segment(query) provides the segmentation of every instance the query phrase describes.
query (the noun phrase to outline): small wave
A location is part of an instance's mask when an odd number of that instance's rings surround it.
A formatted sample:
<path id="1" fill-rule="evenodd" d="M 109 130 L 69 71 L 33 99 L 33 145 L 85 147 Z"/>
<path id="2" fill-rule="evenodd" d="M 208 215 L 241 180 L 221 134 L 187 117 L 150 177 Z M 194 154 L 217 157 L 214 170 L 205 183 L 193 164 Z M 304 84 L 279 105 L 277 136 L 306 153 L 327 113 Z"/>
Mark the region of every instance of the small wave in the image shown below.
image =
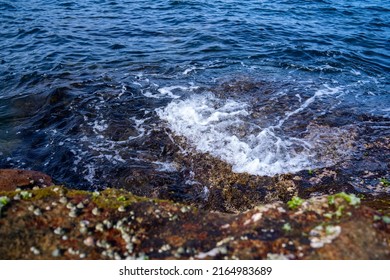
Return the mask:
<path id="1" fill-rule="evenodd" d="M 325 89 L 320 89 L 316 91 L 314 95 L 306 100 L 300 107 L 293 111 L 286 113 L 285 117 L 281 120 L 279 122 L 277 126 L 278 127 L 280 128 L 291 116 L 295 115 L 304 110 L 317 99 L 327 95 L 333 95 L 339 92 L 340 88 L 338 87 L 334 88 L 330 87 L 327 85 L 325 85 Z"/>
<path id="2" fill-rule="evenodd" d="M 122 44 L 117 43 L 112 45 L 111 44 L 110 49 L 114 50 L 118 50 L 126 48 L 126 46 Z"/>
<path id="3" fill-rule="evenodd" d="M 18 9 L 13 5 L 9 3 L 4 2 L 0 2 L 0 11 L 14 11 Z"/>
<path id="4" fill-rule="evenodd" d="M 181 95 L 177 95 L 180 93 L 178 92 L 192 91 L 198 88 L 196 86 L 192 86 L 186 87 L 187 86 L 173 85 L 175 86 L 170 86 L 162 87 L 157 90 L 157 93 L 153 93 L 149 90 L 146 90 L 143 95 L 146 97 L 151 98 L 161 99 L 162 98 L 168 98 L 177 99 L 181 97 Z"/>
<path id="5" fill-rule="evenodd" d="M 190 145 L 199 152 L 208 153 L 230 164 L 234 172 L 265 176 L 273 176 L 277 174 L 292 173 L 302 170 L 321 167 L 326 164 L 332 164 L 337 157 L 328 160 L 322 151 L 328 149 L 327 144 L 333 140 L 326 139 L 327 135 L 341 134 L 340 130 L 334 133 L 330 129 L 326 129 L 326 134 L 321 135 L 321 141 L 309 133 L 310 137 L 303 138 L 289 137 L 284 134 L 281 127 L 286 120 L 304 110 L 317 98 L 338 92 L 339 89 L 327 88 L 318 91 L 310 98 L 305 101 L 299 108 L 286 114 L 277 126 L 260 127 L 256 124 L 256 120 L 251 119 L 251 108 L 248 103 L 231 100 L 222 100 L 211 94 L 199 96 L 193 96 L 185 100 L 173 101 L 163 109 L 158 109 L 157 113 L 161 119 L 167 121 L 170 128 L 175 134 L 186 138 Z M 321 134 L 320 129 L 316 128 L 315 135 Z"/>

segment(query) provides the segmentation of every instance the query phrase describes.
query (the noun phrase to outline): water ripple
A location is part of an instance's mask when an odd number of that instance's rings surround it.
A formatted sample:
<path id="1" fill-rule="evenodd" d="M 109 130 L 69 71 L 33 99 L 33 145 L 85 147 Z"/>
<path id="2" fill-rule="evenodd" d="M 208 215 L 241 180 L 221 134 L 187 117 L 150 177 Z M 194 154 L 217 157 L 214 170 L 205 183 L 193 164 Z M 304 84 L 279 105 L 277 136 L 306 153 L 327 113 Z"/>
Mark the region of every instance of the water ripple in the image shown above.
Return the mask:
<path id="1" fill-rule="evenodd" d="M 265 126 L 284 119 L 286 112 L 293 112 L 326 86 L 340 89 L 340 94 L 312 103 L 286 122 L 289 129 L 280 133 L 280 138 L 301 137 L 312 125 L 309 121 L 326 122 L 328 126 L 360 125 L 361 115 L 389 118 L 390 66 L 390 5 L 388 1 L 372 0 L 313 0 L 309 1 L 287 0 L 280 1 L 258 0 L 239 1 L 235 0 L 84 0 L 38 0 L 22 1 L 0 0 L 0 156 L 0 167 L 35 168 L 46 172 L 62 182 L 85 185 L 113 183 L 114 171 L 139 172 L 143 174 L 158 162 L 170 162 L 171 158 L 160 159 L 165 141 L 159 138 L 153 142 L 150 135 L 165 132 L 166 127 L 156 113 L 157 109 L 164 110 L 173 100 L 193 100 L 194 96 L 203 96 L 217 91 L 216 100 L 227 102 L 232 99 L 255 107 L 252 119 L 244 122 Z M 169 174 L 160 173 L 159 178 L 172 179 L 172 168 Z M 296 153 L 293 146 L 287 155 Z"/>

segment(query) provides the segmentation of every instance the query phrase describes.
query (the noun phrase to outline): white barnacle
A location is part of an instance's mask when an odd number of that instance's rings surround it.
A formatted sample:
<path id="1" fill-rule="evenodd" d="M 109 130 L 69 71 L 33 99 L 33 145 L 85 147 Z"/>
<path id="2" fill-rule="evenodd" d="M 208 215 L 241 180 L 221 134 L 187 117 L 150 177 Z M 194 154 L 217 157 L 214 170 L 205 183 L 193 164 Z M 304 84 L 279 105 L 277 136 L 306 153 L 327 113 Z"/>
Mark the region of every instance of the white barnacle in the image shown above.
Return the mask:
<path id="1" fill-rule="evenodd" d="M 68 204 L 67 202 L 66 208 L 70 209 L 74 209 L 75 205 L 74 207 L 73 203 L 69 202 Z"/>
<path id="2" fill-rule="evenodd" d="M 30 246 L 30 251 L 35 255 L 39 255 L 40 253 L 40 252 L 36 247 L 32 246 L 31 248 Z"/>
<path id="3" fill-rule="evenodd" d="M 104 231 L 104 227 L 102 223 L 98 223 L 97 225 L 96 223 L 95 230 L 98 231 L 103 232 Z"/>
<path id="4" fill-rule="evenodd" d="M 60 235 L 64 234 L 64 230 L 60 227 L 57 227 L 54 231 L 55 234 Z"/>
<path id="5" fill-rule="evenodd" d="M 33 211 L 34 215 L 38 216 L 42 215 L 42 213 L 40 209 L 38 208 L 37 208 Z"/>
<path id="6" fill-rule="evenodd" d="M 96 206 L 92 211 L 92 214 L 96 216 L 99 216 L 101 212 L 100 211 Z"/>
<path id="7" fill-rule="evenodd" d="M 331 243 L 332 241 L 340 235 L 341 231 L 341 227 L 339 226 L 332 226 L 330 225 L 325 227 L 325 228 L 321 225 L 316 227 L 310 231 L 310 246 L 313 248 L 320 248 L 327 244 Z"/>
<path id="8" fill-rule="evenodd" d="M 74 218 L 77 217 L 77 213 L 75 209 L 73 209 L 69 212 L 68 216 L 69 214 L 69 218 L 70 217 Z"/>
<path id="9" fill-rule="evenodd" d="M 107 219 L 103 221 L 103 223 L 106 227 L 108 229 L 112 228 L 112 223 L 108 220 Z"/>
<path id="10" fill-rule="evenodd" d="M 90 247 L 94 246 L 95 242 L 94 244 L 94 240 L 93 237 L 90 236 L 86 238 L 83 242 L 86 246 Z"/>

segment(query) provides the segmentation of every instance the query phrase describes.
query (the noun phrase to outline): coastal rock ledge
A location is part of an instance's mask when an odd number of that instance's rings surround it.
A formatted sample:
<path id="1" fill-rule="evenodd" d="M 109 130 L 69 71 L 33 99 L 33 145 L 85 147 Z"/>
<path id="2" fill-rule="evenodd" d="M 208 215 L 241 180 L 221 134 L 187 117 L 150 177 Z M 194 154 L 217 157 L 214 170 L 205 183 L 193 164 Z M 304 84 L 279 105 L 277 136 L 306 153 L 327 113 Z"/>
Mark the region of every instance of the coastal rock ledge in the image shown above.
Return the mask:
<path id="1" fill-rule="evenodd" d="M 53 185 L 52 179 L 47 175 L 43 173 L 36 171 L 27 170 L 9 169 L 0 169 L 0 191 L 11 191 L 17 188 L 29 188 L 36 186 L 41 187 L 45 187 Z"/>
<path id="2" fill-rule="evenodd" d="M 124 189 L 109 189 L 99 192 L 92 192 L 68 189 L 62 186 L 51 186 L 51 179 L 39 173 L 23 171 L 8 171 L 0 170 L 0 259 L 390 259 L 390 218 L 387 213 L 367 206 L 364 200 L 352 194 L 340 193 L 312 198 L 305 200 L 295 197 L 286 203 L 278 202 L 260 205 L 241 213 L 226 213 L 211 211 L 169 201 L 136 196 Z"/>

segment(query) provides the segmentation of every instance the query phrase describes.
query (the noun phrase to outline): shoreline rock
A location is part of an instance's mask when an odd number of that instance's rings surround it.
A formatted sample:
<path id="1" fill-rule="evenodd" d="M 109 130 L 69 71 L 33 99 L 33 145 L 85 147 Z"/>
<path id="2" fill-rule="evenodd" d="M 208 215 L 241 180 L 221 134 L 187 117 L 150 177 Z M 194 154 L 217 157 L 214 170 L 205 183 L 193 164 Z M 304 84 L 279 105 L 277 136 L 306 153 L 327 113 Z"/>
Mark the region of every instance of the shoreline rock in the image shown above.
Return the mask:
<path id="1" fill-rule="evenodd" d="M 43 187 L 52 186 L 53 182 L 51 177 L 41 172 L 28 170 L 10 169 L 0 169 L 0 191 L 12 191 L 18 188 L 29 188 L 34 186 Z"/>
<path id="2" fill-rule="evenodd" d="M 26 190 L 0 191 L 0 201 L 5 201 L 1 211 L 0 224 L 0 259 L 7 259 L 390 259 L 390 217 L 363 204 L 357 196 L 344 193 L 316 197 L 305 200 L 296 198 L 289 203 L 277 202 L 256 205 L 253 209 L 238 213 L 226 213 L 206 210 L 168 200 L 154 199 L 136 196 L 123 189 L 109 189 L 99 192 L 73 190 L 58 185 L 45 188 Z"/>

